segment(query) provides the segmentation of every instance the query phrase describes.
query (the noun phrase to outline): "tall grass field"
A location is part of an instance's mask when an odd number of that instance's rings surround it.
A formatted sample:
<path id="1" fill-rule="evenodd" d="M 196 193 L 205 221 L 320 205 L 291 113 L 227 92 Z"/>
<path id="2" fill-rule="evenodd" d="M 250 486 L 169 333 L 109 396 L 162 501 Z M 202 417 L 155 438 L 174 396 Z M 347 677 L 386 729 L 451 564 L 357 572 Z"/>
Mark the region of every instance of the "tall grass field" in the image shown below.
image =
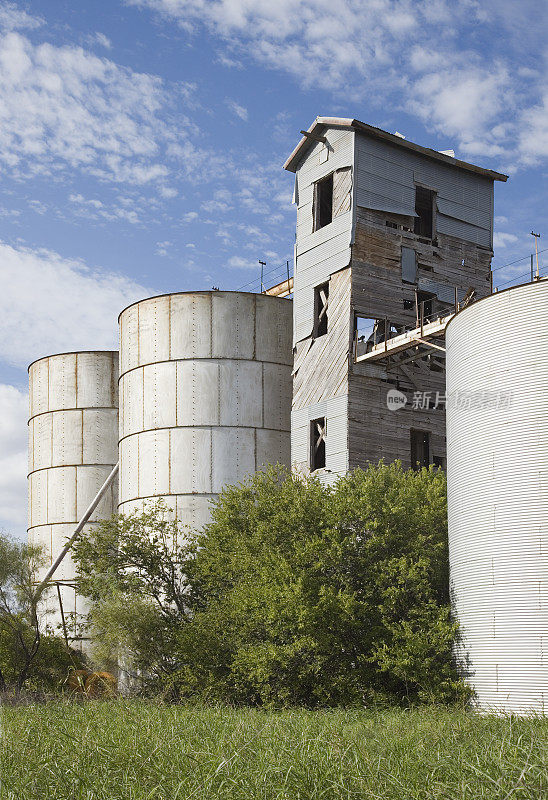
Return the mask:
<path id="1" fill-rule="evenodd" d="M 171 706 L 135 701 L 64 703 L 2 708 L 0 800 L 194 800 L 327 800 L 343 798 L 367 798 L 387 800 L 480 800 L 545 800 L 548 796 L 548 722 L 536 719 L 497 718 L 448 709 L 317 711 L 293 710 L 277 712 L 243 709 Z"/>

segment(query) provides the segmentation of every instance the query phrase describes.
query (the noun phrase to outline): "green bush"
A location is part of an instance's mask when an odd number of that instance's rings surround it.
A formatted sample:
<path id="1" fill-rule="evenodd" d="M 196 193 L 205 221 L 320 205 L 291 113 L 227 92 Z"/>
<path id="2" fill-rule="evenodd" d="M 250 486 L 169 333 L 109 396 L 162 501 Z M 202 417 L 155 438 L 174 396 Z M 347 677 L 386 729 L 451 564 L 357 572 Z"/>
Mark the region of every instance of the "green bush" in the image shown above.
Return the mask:
<path id="1" fill-rule="evenodd" d="M 337 481 L 332 491 L 315 479 L 303 480 L 278 470 L 260 473 L 244 485 L 226 489 L 214 510 L 213 520 L 199 540 L 190 577 L 195 611 L 192 624 L 180 627 L 178 687 L 183 694 L 197 692 L 218 699 L 257 704 L 299 704 L 308 706 L 370 703 L 371 699 L 450 701 L 466 694 L 452 663 L 451 652 L 457 626 L 450 619 L 449 602 L 445 475 L 440 471 L 404 471 L 399 464 L 383 465 L 355 472 Z"/>
<path id="2" fill-rule="evenodd" d="M 327 488 L 314 478 L 304 480 L 278 467 L 258 474 L 241 485 L 226 488 L 213 510 L 212 521 L 201 534 L 173 546 L 174 534 L 170 528 L 170 546 L 165 546 L 163 574 L 152 557 L 149 534 L 166 525 L 164 511 L 109 523 L 86 549 L 86 563 L 80 548 L 80 571 L 94 575 L 95 619 L 113 642 L 124 640 L 125 649 L 144 677 L 180 696 L 268 706 L 293 705 L 316 706 L 359 705 L 382 701 L 393 702 L 454 701 L 468 694 L 452 662 L 452 647 L 457 631 L 449 610 L 446 493 L 445 476 L 441 470 L 404 471 L 400 464 L 380 464 L 365 471 L 357 470 Z M 140 606 L 132 631 L 126 609 Z"/>

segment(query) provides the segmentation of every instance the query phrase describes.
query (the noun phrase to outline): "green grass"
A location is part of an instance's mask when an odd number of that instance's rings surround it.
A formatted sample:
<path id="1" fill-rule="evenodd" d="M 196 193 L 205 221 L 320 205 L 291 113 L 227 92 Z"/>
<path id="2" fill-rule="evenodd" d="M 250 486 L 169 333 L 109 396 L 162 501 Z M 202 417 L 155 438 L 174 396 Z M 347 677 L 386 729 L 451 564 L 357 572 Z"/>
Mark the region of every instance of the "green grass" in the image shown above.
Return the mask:
<path id="1" fill-rule="evenodd" d="M 336 798 L 374 798 L 406 800 L 432 798 L 514 800 L 548 798 L 548 723 L 541 720 L 481 717 L 466 712 L 443 709 L 336 711 L 309 712 L 302 710 L 271 712 L 243 709 L 166 706 L 143 702 L 117 701 L 6 708 L 1 711 L 2 737 L 0 744 L 1 800 L 217 800 L 271 800 L 329 800 Z"/>

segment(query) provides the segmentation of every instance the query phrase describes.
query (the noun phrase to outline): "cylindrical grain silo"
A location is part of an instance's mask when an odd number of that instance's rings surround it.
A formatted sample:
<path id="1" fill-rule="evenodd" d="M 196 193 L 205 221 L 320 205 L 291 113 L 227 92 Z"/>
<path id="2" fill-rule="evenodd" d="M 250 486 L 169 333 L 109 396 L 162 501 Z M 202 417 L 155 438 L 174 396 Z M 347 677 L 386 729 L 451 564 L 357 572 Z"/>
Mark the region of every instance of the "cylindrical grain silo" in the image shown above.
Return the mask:
<path id="1" fill-rule="evenodd" d="M 127 307 L 120 315 L 121 372 L 120 377 L 120 513 L 141 509 L 147 501 L 162 498 L 182 523 L 198 529 L 209 520 L 211 500 L 228 484 L 236 483 L 268 463 L 290 464 L 291 352 L 292 322 L 291 301 L 263 295 L 221 291 L 170 294 L 147 299 Z"/>
<path id="2" fill-rule="evenodd" d="M 118 459 L 118 353 L 110 351 L 65 353 L 42 358 L 32 363 L 29 368 L 30 417 L 29 424 L 29 542 L 43 545 L 46 563 L 37 577 L 40 582 L 66 542 Z M 86 613 L 85 601 L 76 594 L 74 583 L 74 566 L 68 554 L 54 575 L 51 588 L 45 592 L 41 605 L 42 623 L 76 642 L 80 639 L 82 615 Z M 93 514 L 88 526 L 111 516 L 117 510 L 117 484 L 115 480 Z"/>
<path id="3" fill-rule="evenodd" d="M 447 464 L 449 515 L 450 568 L 454 607 L 462 631 L 457 653 L 481 709 L 498 712 L 545 713 L 548 708 L 548 281 L 544 280 L 496 293 L 462 310 L 447 327 Z"/>

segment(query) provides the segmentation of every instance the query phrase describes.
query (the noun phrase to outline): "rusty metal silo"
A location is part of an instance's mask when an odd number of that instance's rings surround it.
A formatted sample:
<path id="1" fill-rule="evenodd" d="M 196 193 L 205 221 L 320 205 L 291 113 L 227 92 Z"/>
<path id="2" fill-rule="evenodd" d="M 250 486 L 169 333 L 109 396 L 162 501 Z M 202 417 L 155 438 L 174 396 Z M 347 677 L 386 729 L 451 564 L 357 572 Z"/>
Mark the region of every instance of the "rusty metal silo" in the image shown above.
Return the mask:
<path id="1" fill-rule="evenodd" d="M 292 348 L 292 306 L 287 300 L 257 294 L 221 291 L 207 291 L 171 294 L 147 299 L 129 306 L 120 314 L 120 513 L 141 509 L 149 501 L 162 498 L 182 523 L 198 529 L 210 519 L 210 503 L 226 485 L 236 483 L 268 462 L 290 464 L 290 427 Z"/>
<path id="2" fill-rule="evenodd" d="M 62 549 L 92 500 L 118 460 L 118 353 L 110 351 L 64 353 L 41 358 L 29 366 L 30 417 L 29 422 L 29 542 L 43 545 L 46 562 L 37 579 L 41 580 Z M 85 603 L 76 593 L 74 583 L 74 567 L 69 554 L 62 562 L 42 600 L 42 624 L 64 634 L 75 644 L 80 636 L 79 626 L 86 611 Z M 111 516 L 117 509 L 117 481 L 113 482 L 90 519 L 88 526 Z"/>

